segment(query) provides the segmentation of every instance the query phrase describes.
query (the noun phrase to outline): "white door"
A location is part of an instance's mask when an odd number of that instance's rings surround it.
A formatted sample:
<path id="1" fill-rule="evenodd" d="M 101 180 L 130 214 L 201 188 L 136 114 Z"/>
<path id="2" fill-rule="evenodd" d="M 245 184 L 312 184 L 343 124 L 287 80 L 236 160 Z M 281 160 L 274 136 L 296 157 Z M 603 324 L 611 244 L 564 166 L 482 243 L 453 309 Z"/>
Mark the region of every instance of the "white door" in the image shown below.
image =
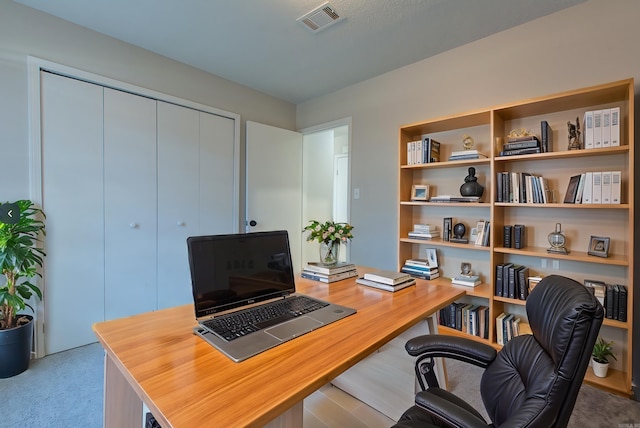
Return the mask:
<path id="1" fill-rule="evenodd" d="M 157 274 L 156 257 L 157 241 L 156 100 L 116 90 L 104 88 L 104 179 L 105 201 L 105 316 L 107 320 L 155 310 L 157 306 Z"/>
<path id="2" fill-rule="evenodd" d="M 103 87 L 42 71 L 41 76 L 41 145 L 43 165 L 42 178 L 43 209 L 46 215 L 47 235 L 45 241 L 44 289 L 45 353 L 50 354 L 94 342 L 96 338 L 91 328 L 92 323 L 104 320 L 104 254 L 102 126 L 103 120 Z"/>
<path id="3" fill-rule="evenodd" d="M 246 218 L 248 223 L 246 231 L 288 230 L 294 271 L 298 272 L 302 269 L 301 254 L 302 230 L 301 216 L 302 202 L 302 134 L 292 131 L 248 121 L 246 127 Z"/>

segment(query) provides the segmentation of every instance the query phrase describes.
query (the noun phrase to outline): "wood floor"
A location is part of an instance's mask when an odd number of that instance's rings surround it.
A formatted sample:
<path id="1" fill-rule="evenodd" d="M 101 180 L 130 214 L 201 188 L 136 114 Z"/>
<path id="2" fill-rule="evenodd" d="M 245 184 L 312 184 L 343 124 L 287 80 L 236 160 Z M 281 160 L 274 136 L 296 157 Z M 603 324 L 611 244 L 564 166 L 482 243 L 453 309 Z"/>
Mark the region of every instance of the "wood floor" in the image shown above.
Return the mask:
<path id="1" fill-rule="evenodd" d="M 303 423 L 305 428 L 388 428 L 396 422 L 336 387 L 329 384 L 315 392 L 304 400 L 304 410 Z"/>

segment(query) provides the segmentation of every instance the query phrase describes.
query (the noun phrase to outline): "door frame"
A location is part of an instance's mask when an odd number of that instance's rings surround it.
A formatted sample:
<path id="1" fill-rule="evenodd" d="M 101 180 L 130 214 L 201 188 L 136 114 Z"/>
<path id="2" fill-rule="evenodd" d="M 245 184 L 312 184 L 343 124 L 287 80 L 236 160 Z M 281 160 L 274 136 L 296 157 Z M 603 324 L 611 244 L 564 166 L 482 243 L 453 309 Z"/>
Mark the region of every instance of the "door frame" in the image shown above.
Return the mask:
<path id="1" fill-rule="evenodd" d="M 103 76 L 32 56 L 28 56 L 27 67 L 28 71 L 29 149 L 29 198 L 38 206 L 42 206 L 43 200 L 42 173 L 41 107 L 41 98 L 40 75 L 41 71 L 46 71 L 106 87 L 124 91 L 154 99 L 209 113 L 234 120 L 234 146 L 233 155 L 234 171 L 233 184 L 234 188 L 233 215 L 233 229 L 239 233 L 240 223 L 239 211 L 240 203 L 240 128 L 241 122 L 239 114 L 230 112 L 202 104 L 123 82 Z M 37 358 L 43 357 L 45 352 L 44 339 L 44 300 L 33 302 L 35 319 L 33 355 Z M 38 278 L 42 290 L 46 292 L 46 276 L 44 272 L 42 278 Z"/>
<path id="2" fill-rule="evenodd" d="M 348 160 L 348 175 L 347 184 L 348 188 L 347 209 L 347 218 L 349 223 L 351 220 L 351 195 L 352 159 L 352 117 L 348 117 L 340 119 L 304 128 L 298 130 L 303 136 L 303 142 L 305 137 L 305 136 L 319 132 L 326 131 L 344 126 L 347 126 L 348 132 L 347 130 Z M 351 260 L 351 246 L 347 244 L 346 247 L 346 260 Z"/>

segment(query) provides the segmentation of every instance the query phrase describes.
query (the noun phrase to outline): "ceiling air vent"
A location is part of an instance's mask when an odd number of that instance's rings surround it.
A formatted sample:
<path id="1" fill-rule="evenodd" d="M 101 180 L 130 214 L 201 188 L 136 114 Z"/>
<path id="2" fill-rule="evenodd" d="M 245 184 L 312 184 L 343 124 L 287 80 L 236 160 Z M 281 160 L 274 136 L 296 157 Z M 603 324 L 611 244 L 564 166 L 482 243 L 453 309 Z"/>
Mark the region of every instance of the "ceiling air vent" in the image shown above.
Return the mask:
<path id="1" fill-rule="evenodd" d="M 327 2 L 312 11 L 297 19 L 297 21 L 302 23 L 310 30 L 315 33 L 343 19 L 331 5 Z"/>

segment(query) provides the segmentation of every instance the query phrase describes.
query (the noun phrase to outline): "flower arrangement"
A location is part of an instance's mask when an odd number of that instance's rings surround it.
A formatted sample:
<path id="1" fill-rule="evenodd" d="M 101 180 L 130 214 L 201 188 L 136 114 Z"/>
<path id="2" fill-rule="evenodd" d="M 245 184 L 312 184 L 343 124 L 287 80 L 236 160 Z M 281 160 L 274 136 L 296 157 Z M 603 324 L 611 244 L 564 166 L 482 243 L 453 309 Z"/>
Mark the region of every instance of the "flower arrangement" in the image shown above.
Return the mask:
<path id="1" fill-rule="evenodd" d="M 323 223 L 316 220 L 311 220 L 309 226 L 308 224 L 302 231 L 311 231 L 307 238 L 307 241 L 316 241 L 330 245 L 335 243 L 346 242 L 354 238 L 352 232 L 353 226 L 347 223 L 338 223 L 331 221 L 327 221 Z"/>

